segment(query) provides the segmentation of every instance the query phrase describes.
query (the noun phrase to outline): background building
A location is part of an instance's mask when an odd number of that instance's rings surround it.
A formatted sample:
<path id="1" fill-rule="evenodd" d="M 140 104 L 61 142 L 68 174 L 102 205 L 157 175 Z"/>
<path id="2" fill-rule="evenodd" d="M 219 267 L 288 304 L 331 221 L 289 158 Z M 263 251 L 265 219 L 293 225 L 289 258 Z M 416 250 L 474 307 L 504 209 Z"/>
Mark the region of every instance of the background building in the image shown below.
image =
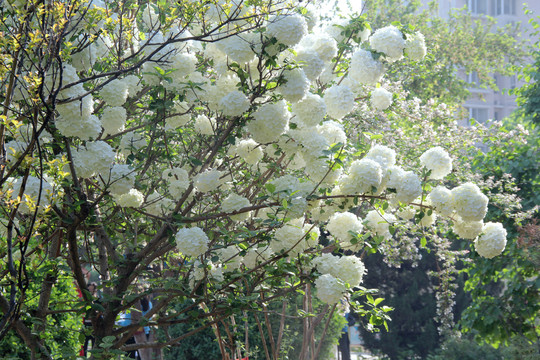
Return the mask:
<path id="1" fill-rule="evenodd" d="M 473 118 L 480 122 L 485 122 L 489 119 L 500 120 L 510 115 L 516 108 L 515 97 L 503 93 L 502 89 L 511 89 L 521 85 L 516 76 L 507 77 L 497 74 L 493 74 L 494 81 L 500 91 L 495 91 L 491 89 L 484 89 L 477 85 L 479 82 L 478 75 L 474 72 L 467 74 L 461 72 L 462 77 L 470 84 L 470 89 L 471 95 L 464 105 L 469 111 L 469 118 Z M 540 0 L 530 0 L 526 1 L 520 0 L 438 0 L 439 4 L 439 16 L 444 17 L 448 17 L 449 12 L 462 8 L 466 6 L 473 16 L 481 17 L 486 16 L 490 16 L 496 19 L 499 26 L 521 22 L 523 29 L 531 29 L 528 21 L 532 15 L 525 15 L 525 8 L 532 10 L 535 16 L 540 15 Z M 426 5 L 429 0 L 422 0 Z"/>

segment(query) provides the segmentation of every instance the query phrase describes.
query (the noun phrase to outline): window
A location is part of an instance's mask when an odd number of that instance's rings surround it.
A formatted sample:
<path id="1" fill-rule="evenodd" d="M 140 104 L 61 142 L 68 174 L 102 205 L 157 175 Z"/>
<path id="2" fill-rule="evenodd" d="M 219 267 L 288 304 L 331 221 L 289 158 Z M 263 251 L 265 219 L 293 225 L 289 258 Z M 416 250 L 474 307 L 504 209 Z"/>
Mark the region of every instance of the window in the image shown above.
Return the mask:
<path id="1" fill-rule="evenodd" d="M 469 10 L 470 8 L 472 14 L 488 14 L 488 0 L 469 0 Z"/>
<path id="2" fill-rule="evenodd" d="M 475 71 L 471 71 L 467 76 L 467 82 L 473 86 L 471 87 L 478 87 L 480 83 L 480 80 L 477 72 Z"/>
<path id="3" fill-rule="evenodd" d="M 510 77 L 510 89 L 515 89 L 517 84 L 515 83 L 517 83 L 517 79 L 515 75 L 514 75 Z"/>
<path id="4" fill-rule="evenodd" d="M 491 15 L 495 16 L 502 15 L 516 15 L 516 0 L 491 0 Z"/>
<path id="5" fill-rule="evenodd" d="M 488 118 L 488 109 L 486 108 L 469 108 L 469 118 L 471 119 L 475 119 L 478 123 L 483 123 L 487 122 Z"/>

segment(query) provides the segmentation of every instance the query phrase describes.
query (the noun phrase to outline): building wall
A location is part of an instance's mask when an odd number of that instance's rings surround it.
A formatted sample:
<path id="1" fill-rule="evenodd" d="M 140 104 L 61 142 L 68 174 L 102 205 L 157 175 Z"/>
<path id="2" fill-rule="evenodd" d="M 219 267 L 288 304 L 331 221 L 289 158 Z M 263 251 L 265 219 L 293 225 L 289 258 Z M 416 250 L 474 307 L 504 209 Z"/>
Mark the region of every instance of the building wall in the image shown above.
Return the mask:
<path id="1" fill-rule="evenodd" d="M 439 0 L 439 16 L 443 17 L 448 17 L 449 12 L 455 9 L 459 9 L 466 6 L 474 16 L 482 17 L 488 15 L 497 19 L 499 25 L 503 26 L 509 23 L 521 22 L 523 28 L 530 28 L 528 22 L 530 15 L 525 15 L 524 10 L 524 4 L 528 8 L 533 11 L 534 15 L 540 15 L 540 0 Z M 471 84 L 470 89 L 471 95 L 464 105 L 469 111 L 469 118 L 475 118 L 477 121 L 484 122 L 489 119 L 500 120 L 510 115 L 516 108 L 515 97 L 504 94 L 500 91 L 497 92 L 489 89 L 481 89 L 475 85 L 476 74 L 466 74 L 462 72 L 459 74 Z M 501 90 L 514 88 L 521 85 L 517 80 L 516 76 L 508 77 L 493 74 L 497 86 Z M 426 5 L 429 0 L 422 0 Z"/>

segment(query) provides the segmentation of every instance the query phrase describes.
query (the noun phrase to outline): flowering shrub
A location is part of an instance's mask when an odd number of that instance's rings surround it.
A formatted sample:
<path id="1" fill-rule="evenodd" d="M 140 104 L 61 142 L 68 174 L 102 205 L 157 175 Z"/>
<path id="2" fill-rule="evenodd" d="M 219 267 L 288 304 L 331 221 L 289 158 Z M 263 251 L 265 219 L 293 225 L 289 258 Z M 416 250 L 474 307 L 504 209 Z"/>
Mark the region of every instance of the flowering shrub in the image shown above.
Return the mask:
<path id="1" fill-rule="evenodd" d="M 140 322 L 158 327 L 190 318 L 207 319 L 212 326 L 238 312 L 263 310 L 268 299 L 277 300 L 296 290 L 310 290 L 333 311 L 338 303 L 357 305 L 368 292 L 360 287 L 365 269 L 361 259 L 344 251 L 390 251 L 386 242 L 396 237 L 396 229 L 429 228 L 439 217 L 455 223 L 457 233 L 471 239 L 486 213 L 488 198 L 471 182 L 447 190 L 437 186 L 452 170 L 452 157 L 441 147 L 426 150 L 416 167 L 405 166 L 393 147 L 377 144 L 375 136 L 365 144 L 351 128 L 350 113 L 367 105 L 364 94 L 370 92 L 373 110 L 386 111 L 396 105 L 390 90 L 374 86 L 383 78 L 385 66 L 407 56 L 419 62 L 426 52 L 422 34 L 391 26 L 369 32 L 367 22 L 345 38 L 332 29 L 328 34 L 310 34 L 302 11 L 288 2 L 265 4 L 229 1 L 212 3 L 180 2 L 149 4 L 142 10 L 135 4 L 70 2 L 55 2 L 57 8 L 32 7 L 16 2 L 2 9 L 4 32 L 14 34 L 2 43 L 6 59 L 0 73 L 7 88 L 1 99 L 5 105 L 0 142 L 16 141 L 16 128 L 29 125 L 32 135 L 1 170 L 2 207 L 8 248 L 21 248 L 21 254 L 36 252 L 53 263 L 57 255 L 30 247 L 32 238 L 41 240 L 46 248 L 53 237 L 66 236 L 66 243 L 58 240 L 85 304 L 89 304 L 96 339 L 105 358 L 110 349 L 132 350 L 141 347 L 163 347 L 180 341 L 184 335 L 161 342 L 125 345 L 138 327 L 120 327 L 114 323 L 120 313 L 132 307 L 143 292 L 155 294 L 155 305 Z M 480 256 L 494 257 L 504 251 L 505 233 L 500 225 L 487 223 L 475 244 Z M 82 274 L 87 265 L 98 268 L 103 296 L 98 308 Z M 180 298 L 193 300 L 193 310 L 186 314 L 167 313 L 167 304 Z M 3 255 L 13 276 L 15 268 L 40 267 L 39 262 L 15 261 L 10 251 Z M 386 322 L 388 306 L 363 312 L 379 325 Z M 50 355 L 38 336 L 24 341 L 44 358 Z M 21 36 L 30 44 L 26 51 L 19 52 Z M 329 246 L 318 239 L 328 231 Z M 27 325 L 17 324 L 16 330 L 24 334 Z M 12 288 L 24 292 L 24 288 L 12 282 Z M 53 284 L 47 283 L 43 292 L 50 292 Z M 82 306 L 73 300 L 66 307 Z M 47 48 L 57 52 L 44 57 Z M 237 351 L 233 340 L 229 351 Z M 45 320 L 46 311 L 37 313 Z"/>

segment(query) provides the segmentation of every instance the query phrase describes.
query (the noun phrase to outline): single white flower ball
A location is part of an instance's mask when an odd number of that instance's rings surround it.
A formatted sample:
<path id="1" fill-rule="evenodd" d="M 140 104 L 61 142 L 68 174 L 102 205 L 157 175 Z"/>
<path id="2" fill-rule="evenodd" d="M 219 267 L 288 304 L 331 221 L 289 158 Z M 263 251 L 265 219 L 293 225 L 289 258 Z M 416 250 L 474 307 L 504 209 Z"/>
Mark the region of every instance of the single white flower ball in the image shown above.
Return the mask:
<path id="1" fill-rule="evenodd" d="M 178 249 L 182 254 L 193 257 L 197 257 L 205 253 L 208 249 L 209 239 L 202 229 L 198 227 L 191 228 L 183 228 L 178 231 L 176 235 L 176 244 Z"/>
<path id="2" fill-rule="evenodd" d="M 359 49 L 352 55 L 349 70 L 349 76 L 360 84 L 373 85 L 380 81 L 384 73 L 384 67 L 382 63 L 374 59 L 371 52 L 361 49 Z"/>
<path id="3" fill-rule="evenodd" d="M 209 192 L 215 190 L 220 186 L 222 182 L 220 178 L 223 174 L 223 172 L 216 170 L 209 170 L 204 172 L 197 175 L 194 180 L 194 185 L 197 191 L 205 193 L 205 192 Z"/>
<path id="4" fill-rule="evenodd" d="M 370 101 L 372 106 L 376 109 L 381 111 L 387 109 L 392 104 L 393 100 L 392 93 L 383 88 L 376 88 L 376 89 L 372 91 Z"/>
<path id="5" fill-rule="evenodd" d="M 427 197 L 435 209 L 440 215 L 448 217 L 452 215 L 454 211 L 453 204 L 453 199 L 452 192 L 448 189 L 443 186 L 436 186 Z"/>
<path id="6" fill-rule="evenodd" d="M 290 15 L 279 15 L 272 18 L 267 26 L 266 34 L 276 38 L 278 42 L 289 46 L 293 46 L 299 43 L 307 33 L 307 24 L 304 18 L 298 14 L 294 14 Z"/>
<path id="7" fill-rule="evenodd" d="M 340 281 L 333 276 L 329 274 L 324 274 L 315 280 L 315 285 L 317 292 L 317 298 L 323 302 L 329 304 L 335 304 L 339 302 L 342 298 L 347 289 L 346 285 L 341 281 Z"/>
<path id="8" fill-rule="evenodd" d="M 488 222 L 484 226 L 482 231 L 482 235 L 476 239 L 474 244 L 475 248 L 479 255 L 486 258 L 492 258 L 499 255 L 504 251 L 506 244 L 506 239 L 507 233 L 501 223 Z"/>
<path id="9" fill-rule="evenodd" d="M 385 54 L 387 62 L 394 62 L 403 58 L 403 53 L 405 46 L 405 40 L 401 31 L 392 25 L 376 30 L 369 39 L 372 50 Z"/>
<path id="10" fill-rule="evenodd" d="M 452 188 L 453 206 L 459 216 L 465 221 L 482 221 L 487 212 L 488 199 L 475 184 L 469 183 L 465 183 L 453 189 Z"/>
<path id="11" fill-rule="evenodd" d="M 231 194 L 226 198 L 224 199 L 221 205 L 221 209 L 223 212 L 230 213 L 237 211 L 243 208 L 248 207 L 251 205 L 248 199 L 242 196 L 235 194 Z M 231 215 L 228 216 L 233 220 L 238 221 L 242 221 L 247 219 L 250 217 L 251 211 L 247 211 L 242 213 Z"/>
<path id="12" fill-rule="evenodd" d="M 250 132 L 254 140 L 259 143 L 269 143 L 277 140 L 279 136 L 287 130 L 289 122 L 290 114 L 284 101 L 280 101 L 276 103 L 268 103 L 261 106 L 253 115 L 254 119 L 249 122 L 247 126 L 248 131 Z"/>
<path id="13" fill-rule="evenodd" d="M 427 54 L 427 50 L 424 36 L 419 32 L 414 33 L 416 34 L 408 35 L 407 38 L 405 48 L 405 53 L 411 60 L 418 61 L 422 60 Z"/>
<path id="14" fill-rule="evenodd" d="M 250 106 L 249 101 L 245 94 L 237 90 L 235 90 L 222 97 L 219 103 L 219 108 L 225 116 L 235 117 L 240 116 L 249 109 Z"/>
<path id="15" fill-rule="evenodd" d="M 324 101 L 326 105 L 328 115 L 338 120 L 342 118 L 348 114 L 353 110 L 355 103 L 355 98 L 354 94 L 347 86 L 341 85 L 334 85 L 326 91 L 324 97 Z"/>
<path id="16" fill-rule="evenodd" d="M 138 190 L 134 189 L 130 189 L 129 192 L 123 194 L 117 197 L 116 198 L 116 203 L 121 207 L 127 207 L 138 208 L 143 204 L 144 200 L 144 195 Z"/>
<path id="17" fill-rule="evenodd" d="M 461 238 L 466 239 L 473 240 L 477 238 L 481 234 L 484 227 L 483 221 L 474 221 L 466 222 L 462 220 L 458 216 L 458 219 L 454 223 L 453 231 Z"/>
<path id="18" fill-rule="evenodd" d="M 449 155 L 442 147 L 437 146 L 432 148 L 431 148 L 425 152 L 420 156 L 420 160 L 421 164 L 431 171 L 430 179 L 442 179 L 452 171 L 452 160 Z"/>
<path id="19" fill-rule="evenodd" d="M 344 212 L 342 213 L 335 213 L 330 219 L 327 225 L 327 229 L 333 237 L 342 242 L 346 242 L 350 244 L 350 241 L 353 236 L 350 232 L 357 233 L 362 233 L 363 227 L 361 220 L 354 214 L 349 212 Z"/>

